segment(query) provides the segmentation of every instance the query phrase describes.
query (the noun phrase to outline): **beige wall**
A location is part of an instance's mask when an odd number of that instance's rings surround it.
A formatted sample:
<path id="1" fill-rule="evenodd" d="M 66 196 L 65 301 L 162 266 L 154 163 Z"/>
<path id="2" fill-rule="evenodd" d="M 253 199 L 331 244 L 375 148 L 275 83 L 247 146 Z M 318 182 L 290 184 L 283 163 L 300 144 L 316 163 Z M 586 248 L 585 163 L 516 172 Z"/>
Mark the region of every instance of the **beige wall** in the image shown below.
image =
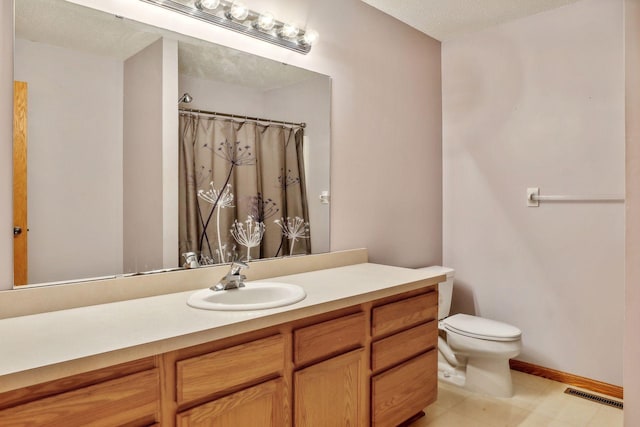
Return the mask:
<path id="1" fill-rule="evenodd" d="M 330 125 L 327 119 L 331 113 L 331 79 L 323 77 L 306 80 L 293 85 L 267 91 L 265 95 L 265 111 L 269 112 L 269 117 L 306 123 L 304 144 L 306 184 L 309 216 L 306 220 L 310 222 L 311 244 L 312 253 L 323 253 L 330 251 L 330 205 L 321 203 L 319 196 L 322 190 L 330 191 Z M 302 103 L 298 100 L 308 100 Z"/>
<path id="2" fill-rule="evenodd" d="M 161 39 L 126 60 L 124 64 L 124 125 L 123 156 L 124 190 L 123 194 L 124 232 L 124 272 L 145 271 L 162 268 L 163 264 L 163 215 L 158 213 L 163 211 L 163 112 L 162 108 L 163 64 L 163 40 Z"/>
<path id="3" fill-rule="evenodd" d="M 256 0 L 250 5 L 257 10 L 270 10 L 278 17 L 314 27 L 319 33 L 320 39 L 309 55 L 302 55 L 140 2 L 125 1 L 72 0 L 76 3 L 88 5 L 114 13 L 325 74 L 332 77 L 331 224 L 331 250 L 367 246 L 371 261 L 403 266 L 419 266 L 441 263 L 441 223 L 442 219 L 440 43 L 357 0 L 331 0 L 322 2 L 310 0 Z"/>
<path id="4" fill-rule="evenodd" d="M 122 272 L 122 84 L 123 66 L 121 60 L 16 38 L 15 65 L 15 80 L 28 82 L 28 137 L 29 283 L 40 283 L 109 275 Z"/>
<path id="5" fill-rule="evenodd" d="M 178 94 L 179 81 L 178 62 L 178 45 L 176 40 L 164 39 L 162 46 L 162 193 L 162 216 L 163 268 L 172 268 L 183 264 L 178 251 L 179 232 L 178 228 L 179 220 L 178 196 L 179 182 L 179 120 L 177 112 L 179 95 Z"/>
<path id="6" fill-rule="evenodd" d="M 443 66 L 444 264 L 456 269 L 453 310 L 473 313 L 514 324 L 523 330 L 523 351 L 520 360 L 622 386 L 624 303 L 624 206 L 620 203 L 543 203 L 537 208 L 526 207 L 526 187 L 540 187 L 545 194 L 623 194 L 624 188 L 624 78 L 622 1 L 587 0 L 442 43 Z"/>
<path id="7" fill-rule="evenodd" d="M 640 335 L 639 331 L 640 319 L 640 119 L 640 0 L 625 0 L 625 32 L 626 46 L 625 50 L 626 76 L 626 266 L 626 308 L 624 370 L 625 418 L 625 427 L 633 427 L 640 425 L 640 357 Z"/>
<path id="8" fill-rule="evenodd" d="M 0 109 L 0 231 L 0 280 L 0 289 L 10 289 L 13 285 L 13 238 L 12 231 L 13 227 L 12 198 L 12 154 L 13 80 L 13 7 L 10 1 L 1 1 L 0 6 L 0 59 Z"/>
<path id="9" fill-rule="evenodd" d="M 264 109 L 264 93 L 258 89 L 222 82 L 209 80 L 201 78 L 180 74 L 179 79 L 179 92 L 180 96 L 186 91 L 194 97 L 191 103 L 181 105 L 187 108 L 199 109 L 229 113 L 246 115 L 256 117 L 263 117 L 267 114 Z"/>

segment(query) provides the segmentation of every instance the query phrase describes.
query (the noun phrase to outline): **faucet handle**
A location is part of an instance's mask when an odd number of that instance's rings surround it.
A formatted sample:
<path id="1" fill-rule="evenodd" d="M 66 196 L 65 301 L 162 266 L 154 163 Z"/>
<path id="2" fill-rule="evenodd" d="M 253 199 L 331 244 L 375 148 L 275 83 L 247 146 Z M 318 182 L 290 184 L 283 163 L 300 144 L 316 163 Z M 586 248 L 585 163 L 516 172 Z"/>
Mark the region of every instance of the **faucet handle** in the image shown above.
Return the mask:
<path id="1" fill-rule="evenodd" d="M 237 260 L 232 262 L 232 265 L 237 265 L 242 267 L 243 268 L 249 268 L 249 264 L 241 260 Z"/>
<path id="2" fill-rule="evenodd" d="M 237 260 L 232 262 L 229 274 L 232 275 L 238 275 L 243 268 L 250 268 L 248 264 L 242 261 Z"/>
<path id="3" fill-rule="evenodd" d="M 245 286 L 243 282 L 247 277 L 239 272 L 244 268 L 250 268 L 245 262 L 239 261 L 234 261 L 231 263 L 231 267 L 229 271 L 220 281 L 217 285 L 211 287 L 210 289 L 216 291 L 240 288 Z"/>

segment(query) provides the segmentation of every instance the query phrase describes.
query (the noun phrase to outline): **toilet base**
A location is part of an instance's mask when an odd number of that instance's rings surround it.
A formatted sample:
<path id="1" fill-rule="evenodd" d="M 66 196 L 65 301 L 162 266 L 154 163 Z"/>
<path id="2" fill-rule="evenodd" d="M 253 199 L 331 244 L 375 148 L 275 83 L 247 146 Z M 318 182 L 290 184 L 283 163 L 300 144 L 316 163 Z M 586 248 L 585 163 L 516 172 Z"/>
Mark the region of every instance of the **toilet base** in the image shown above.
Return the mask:
<path id="1" fill-rule="evenodd" d="M 470 357 L 459 366 L 453 366 L 449 363 L 441 352 L 439 352 L 438 365 L 438 379 L 444 382 L 475 392 L 497 397 L 513 397 L 513 389 L 511 371 L 509 365 L 509 359 L 502 359 L 479 357 Z"/>
<path id="2" fill-rule="evenodd" d="M 471 391 L 487 394 L 496 397 L 512 397 L 514 393 L 510 368 L 508 359 L 502 359 L 475 357 L 470 357 L 467 362 L 465 388 Z"/>
<path id="3" fill-rule="evenodd" d="M 444 382 L 452 384 L 459 387 L 465 387 L 466 377 L 465 370 L 461 368 L 457 367 L 453 367 L 446 362 L 438 361 L 438 379 Z"/>

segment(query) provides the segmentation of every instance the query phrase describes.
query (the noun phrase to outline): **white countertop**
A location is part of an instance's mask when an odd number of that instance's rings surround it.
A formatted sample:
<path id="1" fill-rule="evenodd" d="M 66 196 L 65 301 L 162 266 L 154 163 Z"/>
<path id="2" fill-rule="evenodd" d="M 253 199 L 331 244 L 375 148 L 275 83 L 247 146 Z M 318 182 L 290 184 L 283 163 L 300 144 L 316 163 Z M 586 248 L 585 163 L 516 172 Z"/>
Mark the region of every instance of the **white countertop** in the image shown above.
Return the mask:
<path id="1" fill-rule="evenodd" d="M 83 365 L 94 369 L 210 341 L 365 302 L 424 286 L 420 281 L 439 277 L 439 270 L 415 270 L 367 263 L 273 278 L 264 280 L 296 284 L 306 289 L 307 297 L 298 303 L 273 309 L 239 312 L 208 311 L 189 307 L 186 302 L 191 291 L 11 318 L 0 320 L 0 391 L 8 390 L 26 381 L 8 381 L 13 376 L 48 367 L 52 369 L 71 362 L 89 358 L 96 363 Z M 51 378 L 50 373 L 42 378 Z"/>

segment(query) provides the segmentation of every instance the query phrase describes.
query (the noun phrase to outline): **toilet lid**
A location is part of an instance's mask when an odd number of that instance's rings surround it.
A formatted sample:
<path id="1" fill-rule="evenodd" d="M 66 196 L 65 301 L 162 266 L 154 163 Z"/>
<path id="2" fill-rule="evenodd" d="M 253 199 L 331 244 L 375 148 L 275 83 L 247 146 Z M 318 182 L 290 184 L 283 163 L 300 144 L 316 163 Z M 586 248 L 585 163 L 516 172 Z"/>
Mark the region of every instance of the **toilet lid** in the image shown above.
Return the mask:
<path id="1" fill-rule="evenodd" d="M 513 341 L 521 338 L 521 330 L 514 326 L 501 322 L 470 315 L 462 314 L 457 314 L 446 318 L 442 320 L 445 330 L 474 338 L 497 341 Z"/>

